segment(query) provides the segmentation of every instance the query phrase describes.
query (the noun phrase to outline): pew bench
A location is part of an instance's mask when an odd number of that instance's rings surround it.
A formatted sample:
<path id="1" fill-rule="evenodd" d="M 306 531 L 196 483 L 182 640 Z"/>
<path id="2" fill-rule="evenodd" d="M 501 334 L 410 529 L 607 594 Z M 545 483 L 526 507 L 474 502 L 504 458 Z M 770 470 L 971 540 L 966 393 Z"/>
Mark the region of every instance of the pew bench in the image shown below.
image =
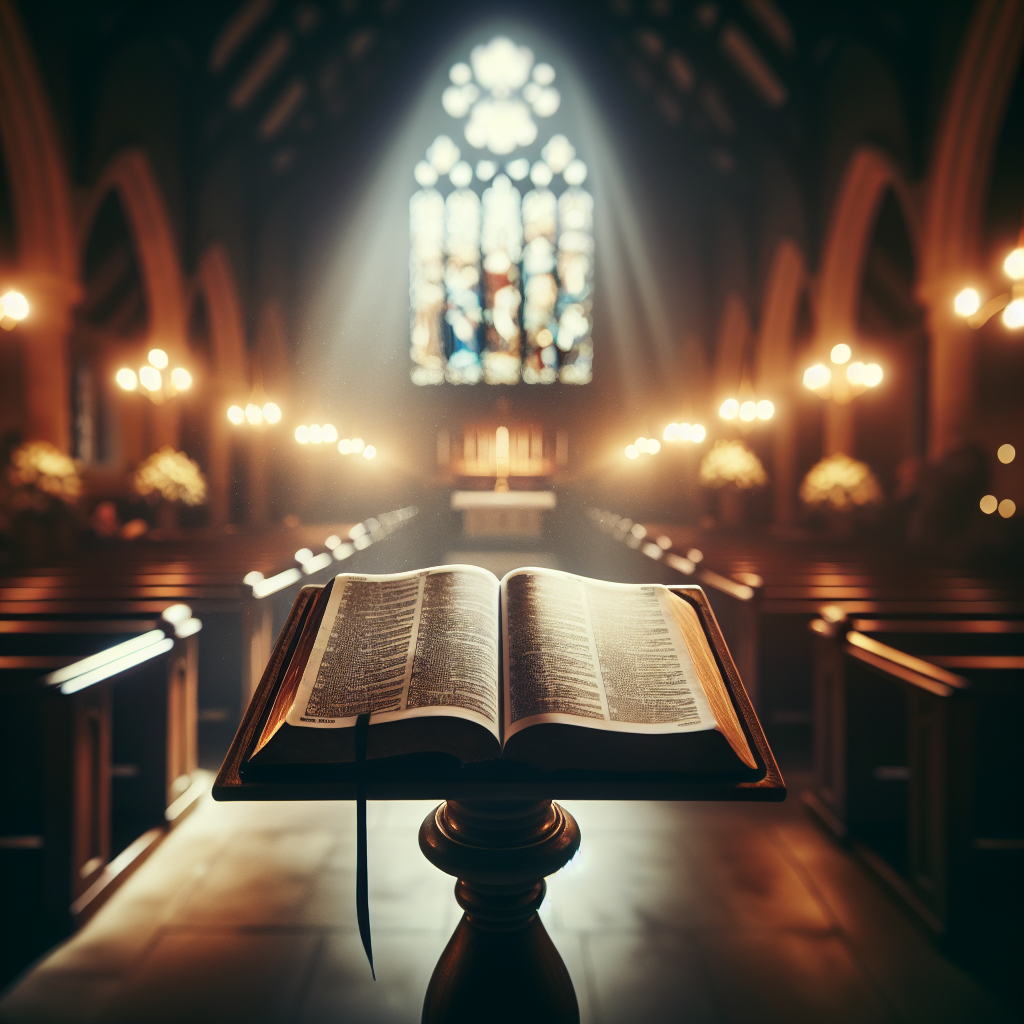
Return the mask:
<path id="1" fill-rule="evenodd" d="M 8 618 L 0 620 L 0 810 L 0 900 L 4 909 L 0 926 L 0 972 L 3 982 L 93 913 L 162 836 L 167 824 L 190 802 L 183 797 L 197 782 L 196 756 L 197 635 L 176 637 L 174 625 L 151 618 L 117 619 Z"/>
<path id="2" fill-rule="evenodd" d="M 1024 799 L 1019 782 L 1020 733 L 1024 717 L 1024 621 L 1017 619 L 861 619 L 830 621 L 823 618 L 810 623 L 815 646 L 815 785 L 803 798 L 816 817 L 859 856 L 950 950 L 990 964 L 1022 953 L 1018 924 L 1024 911 Z"/>

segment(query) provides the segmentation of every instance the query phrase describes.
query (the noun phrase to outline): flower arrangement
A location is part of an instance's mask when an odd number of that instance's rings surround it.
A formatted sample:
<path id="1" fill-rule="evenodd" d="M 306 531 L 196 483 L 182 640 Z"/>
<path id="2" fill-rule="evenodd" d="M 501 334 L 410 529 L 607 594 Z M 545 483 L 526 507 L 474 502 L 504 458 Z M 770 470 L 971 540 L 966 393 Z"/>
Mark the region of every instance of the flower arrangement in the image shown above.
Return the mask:
<path id="1" fill-rule="evenodd" d="M 809 470 L 802 483 L 799 492 L 801 500 L 809 506 L 840 511 L 846 511 L 883 503 L 883 492 L 878 480 L 866 463 L 856 460 L 842 453 L 838 453 L 823 458 Z"/>
<path id="2" fill-rule="evenodd" d="M 142 496 L 156 495 L 170 502 L 180 502 L 193 507 L 205 503 L 207 494 L 207 483 L 198 465 L 183 452 L 179 452 L 167 445 L 141 462 L 134 476 L 134 488 Z"/>
<path id="3" fill-rule="evenodd" d="M 741 441 L 720 439 L 704 457 L 700 466 L 700 480 L 706 487 L 721 488 L 733 483 L 738 490 L 747 490 L 762 487 L 767 483 L 767 474 L 758 456 Z"/>
<path id="4" fill-rule="evenodd" d="M 12 454 L 8 477 L 10 486 L 16 490 L 32 491 L 58 499 L 69 504 L 81 496 L 83 490 L 81 477 L 73 460 L 47 441 L 31 441 L 20 446 Z"/>

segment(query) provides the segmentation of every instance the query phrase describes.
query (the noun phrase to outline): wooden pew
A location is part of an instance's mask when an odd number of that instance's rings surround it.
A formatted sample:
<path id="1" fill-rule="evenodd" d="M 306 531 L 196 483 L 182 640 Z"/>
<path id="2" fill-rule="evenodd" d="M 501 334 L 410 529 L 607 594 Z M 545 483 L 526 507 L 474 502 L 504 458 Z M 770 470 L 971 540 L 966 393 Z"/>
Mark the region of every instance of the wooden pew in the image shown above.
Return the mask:
<path id="1" fill-rule="evenodd" d="M 76 581 L 72 575 L 17 580 L 18 586 L 0 586 L 0 621 L 88 621 L 142 619 L 153 621 L 172 603 L 186 602 L 203 621 L 204 631 L 199 640 L 197 671 L 200 681 L 199 704 L 199 757 L 202 765 L 213 770 L 221 761 L 249 697 L 249 677 L 258 676 L 271 639 L 262 628 L 262 609 L 255 608 L 250 589 L 241 585 L 240 575 L 230 587 L 219 577 L 211 585 L 196 583 L 195 574 L 178 573 L 169 574 L 180 581 L 172 585 L 151 572 L 142 584 L 136 574 L 109 575 L 99 583 L 93 572 Z M 0 633 L 0 658 L 12 636 Z"/>
<path id="2" fill-rule="evenodd" d="M 173 626 L 150 619 L 6 619 L 0 621 L 0 768 L 0 900 L 4 908 L 0 930 L 0 973 L 4 981 L 93 913 L 155 844 L 166 829 L 168 807 L 197 781 L 195 730 L 197 635 L 176 638 Z M 119 861 L 116 872 L 109 866 L 112 855 Z M 110 652 L 123 653 L 120 661 L 112 662 Z"/>
<path id="3" fill-rule="evenodd" d="M 857 850 L 861 857 L 950 949 L 971 957 L 984 948 L 986 963 L 1022 952 L 1017 925 L 1024 910 L 1021 881 L 1024 874 L 1024 805 L 1019 782 L 1020 723 L 1024 720 L 1024 619 L 976 619 L 816 619 L 811 625 L 816 647 L 816 739 L 814 788 L 803 797 L 818 819 Z"/>
<path id="4" fill-rule="evenodd" d="M 703 585 L 746 686 L 773 742 L 799 756 L 810 747 L 814 714 L 814 650 L 807 626 L 827 601 L 841 613 L 892 617 L 1024 615 L 1024 591 L 1012 575 L 981 576 L 959 569 L 910 561 L 900 552 L 816 543 L 810 545 L 722 537 L 664 524 L 638 524 L 611 511 L 592 508 L 588 517 L 611 538 L 658 561 L 669 576 L 683 577 Z M 687 556 L 695 545 L 703 550 L 698 561 Z"/>

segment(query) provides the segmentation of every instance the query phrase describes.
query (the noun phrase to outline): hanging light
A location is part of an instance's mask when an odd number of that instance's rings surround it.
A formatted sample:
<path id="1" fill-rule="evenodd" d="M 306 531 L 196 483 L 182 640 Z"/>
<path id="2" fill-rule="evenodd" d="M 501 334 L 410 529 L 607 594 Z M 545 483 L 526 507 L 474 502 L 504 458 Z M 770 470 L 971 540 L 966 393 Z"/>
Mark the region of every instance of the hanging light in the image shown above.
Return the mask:
<path id="1" fill-rule="evenodd" d="M 721 405 L 719 411 L 719 417 L 730 422 L 738 419 L 744 423 L 751 423 L 757 420 L 765 421 L 772 418 L 775 410 L 774 403 L 766 399 L 756 400 L 752 398 L 745 399 L 741 402 L 736 398 L 728 398 Z"/>
<path id="2" fill-rule="evenodd" d="M 184 367 L 178 366 L 171 367 L 171 360 L 166 350 L 155 346 L 147 352 L 147 362 L 136 370 L 129 367 L 120 367 L 115 374 L 115 381 L 122 390 L 135 391 L 139 389 L 156 404 L 160 404 L 182 392 L 190 389 L 193 382 L 192 374 Z"/>
<path id="3" fill-rule="evenodd" d="M 974 315 L 980 307 L 981 303 L 980 295 L 976 289 L 972 288 L 965 288 L 954 298 L 954 309 L 957 314 L 962 317 L 968 317 Z"/>
<path id="4" fill-rule="evenodd" d="M 970 327 L 977 329 L 984 325 L 992 316 L 1001 311 L 1004 325 L 1008 328 L 1014 330 L 1024 327 L 1024 247 L 1017 247 L 1009 252 L 1003 260 L 1003 270 L 1012 283 L 1010 292 L 999 294 L 984 303 L 978 290 L 972 287 L 963 288 L 956 296 L 953 303 L 955 313 L 967 320 Z"/>
<path id="5" fill-rule="evenodd" d="M 10 290 L 0 297 L 0 328 L 10 331 L 20 322 L 27 318 L 30 312 L 30 306 L 27 299 L 22 293 L 15 290 Z"/>
<path id="6" fill-rule="evenodd" d="M 821 363 L 808 367 L 803 373 L 803 385 L 825 399 L 830 398 L 842 404 L 847 402 L 867 388 L 876 387 L 884 379 L 884 371 L 879 364 L 853 360 L 853 349 L 848 343 L 839 342 L 830 349 L 830 361 L 836 368 L 845 366 L 845 372 L 834 374 L 832 369 Z"/>
<path id="7" fill-rule="evenodd" d="M 706 432 L 704 426 L 698 423 L 693 424 L 687 423 L 670 423 L 663 432 L 663 441 L 679 443 L 683 442 L 700 443 L 706 438 Z"/>

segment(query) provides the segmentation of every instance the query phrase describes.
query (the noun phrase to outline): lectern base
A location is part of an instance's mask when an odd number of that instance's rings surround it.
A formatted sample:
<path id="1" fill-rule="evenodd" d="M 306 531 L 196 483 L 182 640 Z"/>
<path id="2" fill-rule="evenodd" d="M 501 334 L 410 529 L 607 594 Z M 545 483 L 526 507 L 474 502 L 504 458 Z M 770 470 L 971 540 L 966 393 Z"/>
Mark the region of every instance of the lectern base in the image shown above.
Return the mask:
<path id="1" fill-rule="evenodd" d="M 445 802 L 424 820 L 419 835 L 422 852 L 436 867 L 457 877 L 456 898 L 466 912 L 435 968 L 424 1000 L 423 1024 L 465 1024 L 485 1020 L 499 1024 L 527 1021 L 548 1024 L 578 1024 L 578 1003 L 566 967 L 537 914 L 547 888 L 543 879 L 566 864 L 579 848 L 580 834 L 574 818 L 551 801 L 515 801 Z"/>

